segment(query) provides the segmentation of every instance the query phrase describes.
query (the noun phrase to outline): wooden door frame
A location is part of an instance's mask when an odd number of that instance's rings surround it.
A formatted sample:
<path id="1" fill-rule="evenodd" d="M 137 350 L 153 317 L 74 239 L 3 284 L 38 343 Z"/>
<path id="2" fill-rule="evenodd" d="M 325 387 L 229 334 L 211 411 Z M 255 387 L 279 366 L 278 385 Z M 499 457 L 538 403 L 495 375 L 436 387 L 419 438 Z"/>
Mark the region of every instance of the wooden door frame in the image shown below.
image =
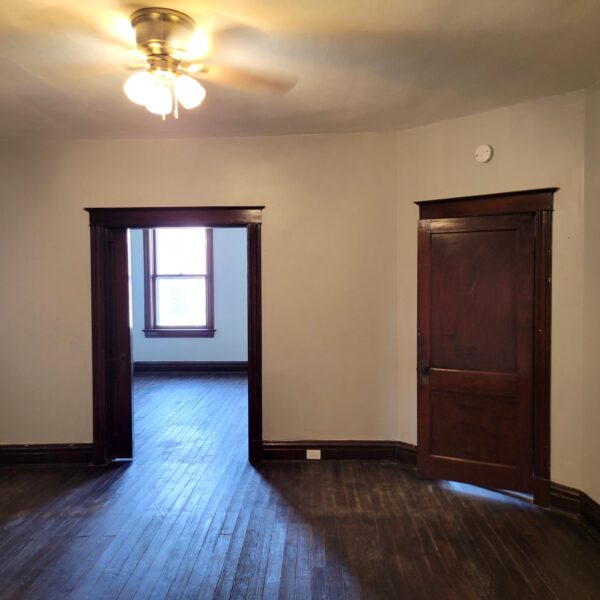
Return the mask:
<path id="1" fill-rule="evenodd" d="M 261 299 L 261 222 L 263 206 L 235 206 L 229 207 L 99 208 L 85 208 L 89 215 L 91 254 L 92 344 L 93 378 L 93 463 L 105 464 L 111 460 L 109 451 L 113 419 L 118 414 L 115 408 L 120 403 L 132 401 L 131 390 L 128 396 L 111 393 L 111 382 L 116 369 L 119 353 L 118 343 L 111 343 L 112 327 L 111 315 L 108 306 L 117 306 L 122 310 L 126 302 L 128 311 L 129 297 L 116 297 L 108 284 L 113 270 L 108 240 L 111 230 L 142 229 L 146 228 L 203 226 L 208 227 L 244 227 L 247 231 L 248 305 L 248 456 L 251 463 L 259 462 L 262 457 L 262 322 Z"/>
<path id="2" fill-rule="evenodd" d="M 549 505 L 550 477 L 550 434 L 551 314 L 552 233 L 553 197 L 558 188 L 545 188 L 522 191 L 415 202 L 419 207 L 419 220 L 526 213 L 534 214 L 535 242 L 534 306 L 533 409 L 532 421 L 533 425 L 533 496 L 536 503 L 545 506 Z M 419 226 L 419 245 L 426 243 L 427 232 Z M 425 316 L 421 313 L 421 299 L 418 304 L 418 331 Z M 425 265 L 419 265 L 418 278 L 425 277 Z M 420 337 L 418 335 L 418 361 L 422 361 Z M 423 424 L 418 425 L 419 432 Z"/>

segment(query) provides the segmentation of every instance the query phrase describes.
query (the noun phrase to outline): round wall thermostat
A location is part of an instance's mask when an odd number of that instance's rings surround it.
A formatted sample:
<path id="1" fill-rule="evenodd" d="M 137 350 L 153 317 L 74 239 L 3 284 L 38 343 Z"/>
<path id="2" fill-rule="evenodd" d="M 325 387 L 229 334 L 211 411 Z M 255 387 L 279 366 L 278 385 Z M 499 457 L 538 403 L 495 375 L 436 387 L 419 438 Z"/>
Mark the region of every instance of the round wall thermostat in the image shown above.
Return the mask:
<path id="1" fill-rule="evenodd" d="M 481 144 L 483 145 L 478 146 L 476 150 L 474 155 L 476 160 L 480 163 L 485 163 L 490 161 L 493 155 L 493 149 L 490 145 L 486 144 Z"/>

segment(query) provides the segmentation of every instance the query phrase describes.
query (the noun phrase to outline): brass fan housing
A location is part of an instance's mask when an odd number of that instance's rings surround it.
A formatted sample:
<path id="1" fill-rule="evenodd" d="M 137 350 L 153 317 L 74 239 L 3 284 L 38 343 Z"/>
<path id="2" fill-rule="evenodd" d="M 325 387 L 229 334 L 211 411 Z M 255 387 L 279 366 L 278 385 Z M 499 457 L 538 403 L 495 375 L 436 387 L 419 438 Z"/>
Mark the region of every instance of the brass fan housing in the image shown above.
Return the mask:
<path id="1" fill-rule="evenodd" d="M 135 32 L 137 47 L 147 56 L 150 68 L 176 72 L 185 53 L 195 29 L 195 23 L 191 17 L 179 11 L 167 8 L 152 7 L 136 10 L 131 16 L 131 24 Z"/>

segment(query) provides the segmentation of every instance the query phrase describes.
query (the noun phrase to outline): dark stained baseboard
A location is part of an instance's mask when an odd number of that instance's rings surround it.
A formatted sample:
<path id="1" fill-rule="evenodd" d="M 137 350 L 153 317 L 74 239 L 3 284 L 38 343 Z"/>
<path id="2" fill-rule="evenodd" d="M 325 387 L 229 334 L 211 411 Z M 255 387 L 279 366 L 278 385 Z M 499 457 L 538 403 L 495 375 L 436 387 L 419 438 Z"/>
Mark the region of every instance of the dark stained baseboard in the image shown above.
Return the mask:
<path id="1" fill-rule="evenodd" d="M 583 518 L 599 530 L 600 530 L 600 504 L 583 492 L 580 492 L 580 513 Z"/>
<path id="2" fill-rule="evenodd" d="M 161 361 L 143 362 L 135 361 L 133 365 L 134 374 L 151 373 L 203 373 L 248 372 L 248 361 L 205 361 L 201 362 L 195 361 L 177 361 Z"/>
<path id="3" fill-rule="evenodd" d="M 552 482 L 550 485 L 550 506 L 567 512 L 576 513 L 580 513 L 580 491 L 573 488 Z"/>
<path id="4" fill-rule="evenodd" d="M 413 468 L 416 468 L 417 460 L 417 446 L 414 444 L 398 441 L 394 442 L 396 448 L 397 456 L 397 460 L 401 463 L 405 464 Z"/>
<path id="5" fill-rule="evenodd" d="M 315 449 L 321 450 L 321 460 L 390 460 L 397 461 L 412 467 L 416 465 L 416 446 L 407 443 L 394 441 L 320 441 L 263 441 L 262 448 L 262 459 L 267 460 L 306 460 L 306 450 Z"/>
<path id="6" fill-rule="evenodd" d="M 555 508 L 581 516 L 586 521 L 600 530 L 600 504 L 581 491 L 570 487 L 554 483 L 550 483 L 550 506 Z"/>
<path id="7" fill-rule="evenodd" d="M 72 444 L 34 444 L 12 445 L 0 445 L 0 464 L 34 464 L 57 463 L 89 463 L 92 459 L 92 444 L 80 443 Z"/>

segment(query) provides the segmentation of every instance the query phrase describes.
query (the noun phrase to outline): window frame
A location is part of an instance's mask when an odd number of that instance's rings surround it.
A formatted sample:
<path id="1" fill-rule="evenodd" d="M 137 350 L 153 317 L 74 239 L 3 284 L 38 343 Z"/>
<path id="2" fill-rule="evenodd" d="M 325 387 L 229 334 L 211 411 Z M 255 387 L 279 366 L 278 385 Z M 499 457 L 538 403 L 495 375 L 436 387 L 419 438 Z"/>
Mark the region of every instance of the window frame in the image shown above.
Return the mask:
<path id="1" fill-rule="evenodd" d="M 214 275 L 213 252 L 213 229 L 206 227 L 206 273 L 204 277 L 206 282 L 206 309 L 207 317 L 205 326 L 188 327 L 174 326 L 158 326 L 156 319 L 156 280 L 158 276 L 155 269 L 156 265 L 156 241 L 155 228 L 143 230 L 144 242 L 144 287 L 145 293 L 144 300 L 145 326 L 143 331 L 146 338 L 210 338 L 214 337 L 216 330 L 214 326 Z M 172 278 L 178 278 L 180 275 L 173 275 Z M 181 277 L 189 277 L 189 274 Z"/>

